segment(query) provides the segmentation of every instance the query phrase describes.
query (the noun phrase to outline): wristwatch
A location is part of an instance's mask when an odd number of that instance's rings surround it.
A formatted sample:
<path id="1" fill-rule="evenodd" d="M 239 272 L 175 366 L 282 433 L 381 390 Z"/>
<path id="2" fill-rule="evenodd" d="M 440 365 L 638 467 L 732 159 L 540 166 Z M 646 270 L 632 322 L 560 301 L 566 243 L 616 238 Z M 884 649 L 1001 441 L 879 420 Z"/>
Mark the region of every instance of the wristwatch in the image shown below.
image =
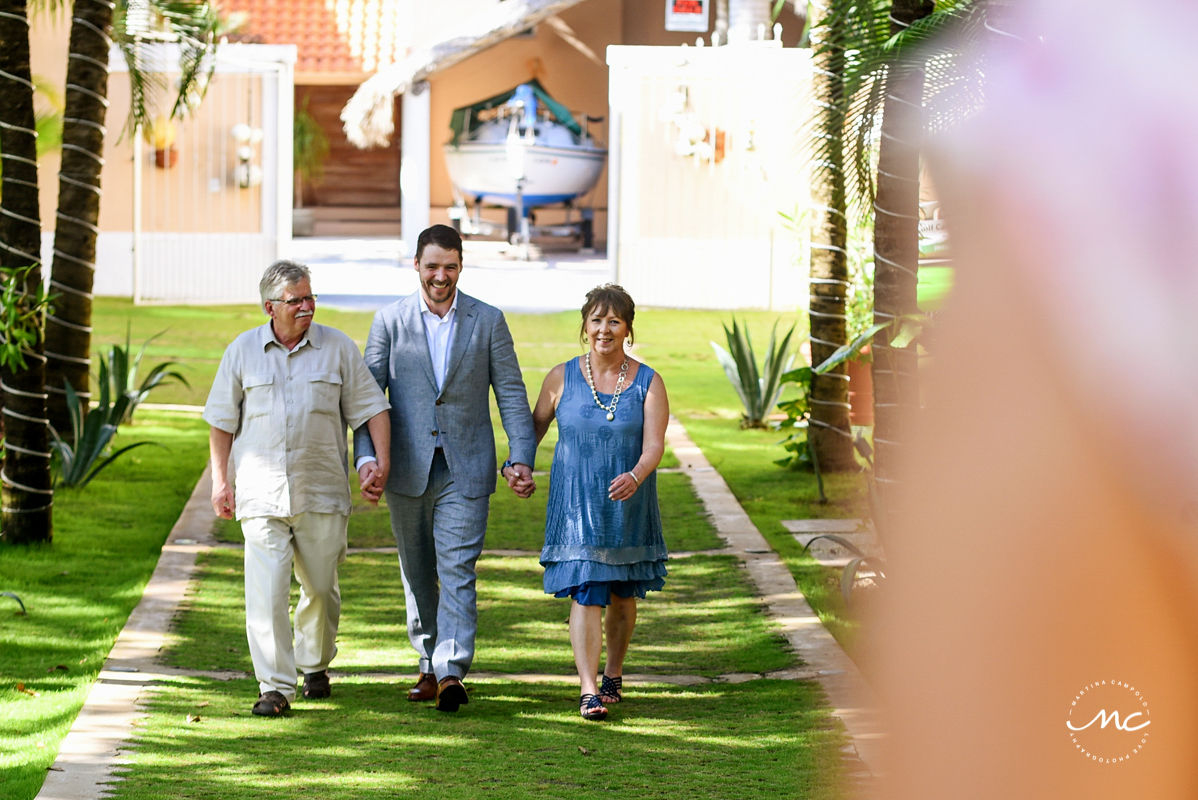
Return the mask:
<path id="1" fill-rule="evenodd" d="M 506 459 L 500 468 L 499 473 L 502 477 L 503 472 L 508 468 L 514 466 L 514 463 L 510 459 Z"/>

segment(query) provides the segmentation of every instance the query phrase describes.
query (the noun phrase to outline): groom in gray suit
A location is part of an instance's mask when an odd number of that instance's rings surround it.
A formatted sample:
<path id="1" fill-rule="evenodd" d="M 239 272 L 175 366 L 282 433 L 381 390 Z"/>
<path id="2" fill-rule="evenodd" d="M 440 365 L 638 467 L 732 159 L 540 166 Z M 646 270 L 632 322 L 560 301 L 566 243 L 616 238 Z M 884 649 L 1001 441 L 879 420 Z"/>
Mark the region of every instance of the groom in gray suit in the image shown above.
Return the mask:
<path id="1" fill-rule="evenodd" d="M 462 239 L 452 227 L 434 224 L 417 238 L 415 265 L 421 289 L 381 309 L 374 318 L 365 349 L 365 364 L 389 397 L 392 432 L 390 473 L 386 479 L 368 456 L 357 460 L 364 495 L 376 497 L 385 491 L 400 560 L 410 642 L 419 655 L 420 676 L 408 694 L 408 700 L 435 700 L 438 710 L 455 711 L 469 699 L 462 681 L 472 663 L 477 622 L 475 565 L 483 546 L 490 495 L 496 490 L 496 450 L 489 408 L 489 390 L 493 387 L 510 451 L 501 471 L 513 492 L 525 498 L 535 489 L 532 473 L 536 444 L 530 408 L 512 340 L 502 312 L 455 289 L 462 267 Z M 368 433 L 364 428 L 355 433 L 355 453 L 373 453 Z"/>

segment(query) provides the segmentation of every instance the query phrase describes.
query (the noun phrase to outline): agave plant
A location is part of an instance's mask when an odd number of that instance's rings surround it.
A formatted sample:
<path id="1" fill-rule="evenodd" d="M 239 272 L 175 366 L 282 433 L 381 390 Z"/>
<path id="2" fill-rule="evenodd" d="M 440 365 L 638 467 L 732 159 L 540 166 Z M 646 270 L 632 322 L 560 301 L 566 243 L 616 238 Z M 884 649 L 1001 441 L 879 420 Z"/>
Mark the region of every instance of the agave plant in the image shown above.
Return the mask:
<path id="1" fill-rule="evenodd" d="M 21 598 L 16 593 L 4 591 L 6 592 L 0 592 L 0 596 L 8 597 L 14 600 L 20 607 L 20 611 L 17 615 L 23 616 L 27 614 L 25 606 Z"/>
<path id="2" fill-rule="evenodd" d="M 728 349 L 723 348 L 715 342 L 711 344 L 726 374 L 736 390 L 744 408 L 741 424 L 742 428 L 766 428 L 765 419 L 776 403 L 783 387 L 783 375 L 790 369 L 794 356 L 790 351 L 790 341 L 796 326 L 791 326 L 779 343 L 776 337 L 777 321 L 772 330 L 765 361 L 760 372 L 747 327 L 742 328 L 733 317 L 731 329 L 724 325 Z"/>
<path id="3" fill-rule="evenodd" d="M 159 332 L 145 341 L 135 356 L 131 357 L 130 333 L 128 329 L 124 348 L 115 344 L 109 347 L 107 354 L 99 353 L 98 386 L 100 394 L 98 408 L 107 409 L 107 422 L 115 426 L 131 421 L 135 409 L 153 390 L 169 380 L 175 380 L 190 388 L 188 381 L 181 373 L 173 369 L 179 362 L 168 361 L 157 364 L 139 384 L 138 373 L 142 359 L 149 344 L 164 332 Z"/>
<path id="4" fill-rule="evenodd" d="M 69 382 L 64 381 L 67 408 L 72 427 L 73 438 L 68 442 L 51 426 L 52 441 L 51 446 L 57 458 L 58 466 L 57 483 L 62 486 L 83 488 L 100 472 L 127 451 L 152 442 L 137 442 L 110 453 L 106 453 L 109 444 L 117 431 L 117 425 L 109 421 L 126 402 L 123 396 L 114 405 L 107 402 L 107 387 L 101 383 L 101 404 L 84 413 L 84 404 Z"/>

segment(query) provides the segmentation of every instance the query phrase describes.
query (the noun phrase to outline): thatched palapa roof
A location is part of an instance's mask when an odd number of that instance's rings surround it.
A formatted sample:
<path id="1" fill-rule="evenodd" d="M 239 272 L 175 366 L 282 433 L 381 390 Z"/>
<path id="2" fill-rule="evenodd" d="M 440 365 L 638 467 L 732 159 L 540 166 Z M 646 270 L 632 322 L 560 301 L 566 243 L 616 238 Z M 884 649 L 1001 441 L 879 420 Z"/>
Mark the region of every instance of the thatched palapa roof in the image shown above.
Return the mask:
<path id="1" fill-rule="evenodd" d="M 348 140 L 359 148 L 386 146 L 394 132 L 391 98 L 407 91 L 436 72 L 464 60 L 485 49 L 501 42 L 578 3 L 583 0 L 504 0 L 491 7 L 487 13 L 463 22 L 458 34 L 414 52 L 405 58 L 382 69 L 362 84 L 342 110 L 341 119 Z"/>

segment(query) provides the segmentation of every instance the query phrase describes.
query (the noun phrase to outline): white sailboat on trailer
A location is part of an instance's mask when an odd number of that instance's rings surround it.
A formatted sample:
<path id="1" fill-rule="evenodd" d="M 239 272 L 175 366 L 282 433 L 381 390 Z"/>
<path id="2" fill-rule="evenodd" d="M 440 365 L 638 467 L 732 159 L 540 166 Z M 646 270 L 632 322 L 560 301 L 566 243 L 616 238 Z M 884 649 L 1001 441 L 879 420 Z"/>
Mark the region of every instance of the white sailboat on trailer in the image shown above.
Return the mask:
<path id="1" fill-rule="evenodd" d="M 459 202 L 451 214 L 464 233 L 486 232 L 479 211 L 484 204 L 509 208 L 508 234 L 525 242 L 529 241 L 528 213 L 531 208 L 562 204 L 572 210 L 575 201 L 594 187 L 602 172 L 607 153 L 564 107 L 554 101 L 534 80 L 505 93 L 454 111 L 451 125 L 455 137 L 443 147 L 447 168 Z M 555 234 L 581 235 L 584 246 L 590 246 L 590 213 L 584 212 L 582 221 L 537 232 Z M 465 215 L 465 205 L 468 200 L 474 207 L 473 219 Z"/>

